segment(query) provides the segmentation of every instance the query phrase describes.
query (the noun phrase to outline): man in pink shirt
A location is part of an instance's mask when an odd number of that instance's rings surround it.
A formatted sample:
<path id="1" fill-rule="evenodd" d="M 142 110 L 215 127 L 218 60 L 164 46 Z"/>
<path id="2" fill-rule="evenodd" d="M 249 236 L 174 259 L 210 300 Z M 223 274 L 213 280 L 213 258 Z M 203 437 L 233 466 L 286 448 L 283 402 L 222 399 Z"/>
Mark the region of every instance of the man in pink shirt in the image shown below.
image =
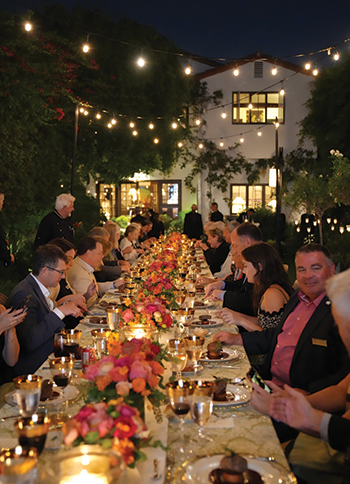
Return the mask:
<path id="1" fill-rule="evenodd" d="M 241 334 L 234 334 L 226 332 L 218 332 L 213 338 L 227 344 L 244 345 L 247 355 L 260 354 L 267 354 L 266 358 L 259 371 L 264 379 L 271 380 L 277 385 L 281 387 L 286 383 L 308 394 L 337 383 L 345 377 L 350 371 L 350 361 L 345 347 L 340 338 L 331 313 L 331 304 L 325 293 L 325 281 L 334 274 L 334 266 L 328 250 L 320 244 L 310 244 L 302 247 L 297 251 L 295 259 L 297 279 L 300 289 L 293 294 L 287 304 L 280 324 L 275 328 L 259 332 L 253 332 Z"/>

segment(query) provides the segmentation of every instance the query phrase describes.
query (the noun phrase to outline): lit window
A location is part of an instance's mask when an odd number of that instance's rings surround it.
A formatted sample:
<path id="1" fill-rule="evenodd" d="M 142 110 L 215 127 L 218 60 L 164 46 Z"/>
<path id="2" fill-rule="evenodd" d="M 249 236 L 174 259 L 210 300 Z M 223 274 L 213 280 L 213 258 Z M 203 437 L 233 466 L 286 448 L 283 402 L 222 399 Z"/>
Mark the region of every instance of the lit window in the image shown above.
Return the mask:
<path id="1" fill-rule="evenodd" d="M 265 124 L 274 123 L 277 118 L 280 123 L 284 123 L 284 110 L 285 96 L 283 96 L 278 92 L 257 93 L 247 92 L 233 92 L 233 123 L 238 124 Z"/>

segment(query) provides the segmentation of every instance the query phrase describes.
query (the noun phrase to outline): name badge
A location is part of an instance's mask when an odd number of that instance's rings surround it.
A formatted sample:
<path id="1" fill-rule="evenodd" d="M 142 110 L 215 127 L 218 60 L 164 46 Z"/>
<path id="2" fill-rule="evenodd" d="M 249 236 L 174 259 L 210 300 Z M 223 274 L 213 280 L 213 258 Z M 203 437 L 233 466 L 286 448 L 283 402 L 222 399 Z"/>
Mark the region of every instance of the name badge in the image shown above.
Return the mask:
<path id="1" fill-rule="evenodd" d="M 314 338 L 312 338 L 312 343 L 313 345 L 327 347 L 327 340 L 320 339 Z"/>

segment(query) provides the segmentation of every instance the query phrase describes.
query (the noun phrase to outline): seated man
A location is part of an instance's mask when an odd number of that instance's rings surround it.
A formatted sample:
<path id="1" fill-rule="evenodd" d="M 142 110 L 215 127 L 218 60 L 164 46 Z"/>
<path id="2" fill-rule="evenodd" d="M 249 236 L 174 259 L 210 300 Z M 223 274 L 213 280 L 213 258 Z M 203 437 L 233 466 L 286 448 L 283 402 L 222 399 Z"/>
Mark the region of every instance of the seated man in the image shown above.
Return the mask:
<path id="1" fill-rule="evenodd" d="M 77 249 L 77 257 L 73 260 L 73 265 L 69 270 L 67 274 L 67 279 L 69 284 L 77 293 L 84 294 L 86 293 L 88 288 L 92 282 L 96 282 L 94 271 L 101 263 L 104 255 L 103 250 L 102 243 L 93 237 L 85 237 L 80 242 Z M 87 304 L 88 308 L 90 307 L 98 301 L 98 296 L 102 296 L 107 290 L 119 287 L 124 283 L 124 279 L 119 279 L 112 282 L 97 282 L 98 292 L 94 294 L 88 299 Z"/>
<path id="2" fill-rule="evenodd" d="M 227 307 L 238 312 L 252 316 L 256 316 L 253 306 L 252 299 L 253 285 L 248 282 L 246 276 L 242 273 L 243 267 L 242 257 L 241 253 L 246 247 L 262 241 L 263 237 L 259 228 L 253 224 L 247 222 L 240 225 L 231 232 L 231 245 L 232 259 L 239 273 L 233 282 L 230 277 L 229 282 L 223 281 L 219 281 L 209 285 L 206 289 L 206 297 L 210 297 L 214 300 L 223 300 L 223 307 Z"/>
<path id="3" fill-rule="evenodd" d="M 33 258 L 32 272 L 14 288 L 8 299 L 7 306 L 17 308 L 27 306 L 28 310 L 24 319 L 17 327 L 17 335 L 20 346 L 20 353 L 18 362 L 14 367 L 14 375 L 34 373 L 54 350 L 54 334 L 66 328 L 62 320 L 66 315 L 82 316 L 81 309 L 75 304 L 70 302 L 56 309 L 50 297 L 49 287 L 55 287 L 64 276 L 66 265 L 66 256 L 58 246 L 48 245 L 39 247 L 35 252 Z"/>
<path id="4" fill-rule="evenodd" d="M 282 388 L 286 383 L 301 390 L 305 393 L 313 393 L 332 384 L 336 384 L 346 376 L 350 370 L 350 361 L 345 347 L 340 338 L 331 313 L 330 302 L 326 296 L 325 283 L 334 273 L 334 266 L 328 250 L 320 244 L 310 244 L 302 247 L 297 251 L 295 259 L 297 278 L 300 289 L 292 295 L 286 306 L 280 323 L 277 327 L 260 332 L 250 332 L 239 335 L 220 331 L 213 338 L 228 344 L 244 345 L 248 355 L 261 354 L 268 354 L 259 371 L 264 379 L 272 380 L 275 385 Z M 279 435 L 281 441 L 289 440 L 292 436 L 288 429 L 284 435 Z"/>
<path id="5" fill-rule="evenodd" d="M 307 397 L 286 385 L 287 394 L 277 393 L 270 403 L 270 412 L 272 416 L 285 423 L 302 431 L 314 436 L 320 436 L 324 441 L 329 442 L 334 449 L 345 451 L 350 442 L 350 404 L 348 400 L 348 390 L 350 383 L 350 373 L 341 382 Z M 329 279 L 326 284 L 327 292 L 332 303 L 332 312 L 335 321 L 338 326 L 340 334 L 349 354 L 350 354 L 350 268 L 348 270 Z M 342 417 L 330 414 L 337 412 L 346 410 Z"/>

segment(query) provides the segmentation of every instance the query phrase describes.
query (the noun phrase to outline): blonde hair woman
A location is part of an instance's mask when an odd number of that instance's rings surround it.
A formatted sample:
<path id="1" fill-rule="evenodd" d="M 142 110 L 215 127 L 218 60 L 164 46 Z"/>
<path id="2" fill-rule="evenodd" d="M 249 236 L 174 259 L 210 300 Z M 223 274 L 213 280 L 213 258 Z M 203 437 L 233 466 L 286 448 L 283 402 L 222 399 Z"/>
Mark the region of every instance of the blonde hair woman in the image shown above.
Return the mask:
<path id="1" fill-rule="evenodd" d="M 135 223 L 130 223 L 125 231 L 125 235 L 120 244 L 120 248 L 122 252 L 125 259 L 132 265 L 136 260 L 138 258 L 139 254 L 143 253 L 143 250 L 136 248 L 136 242 L 140 234 L 141 228 L 139 224 Z M 127 254 L 125 249 L 129 249 Z M 131 252 L 130 250 L 131 247 Z"/>
<path id="2" fill-rule="evenodd" d="M 120 226 L 114 222 L 110 220 L 104 224 L 104 228 L 109 234 L 109 241 L 111 244 L 111 249 L 108 253 L 103 260 L 106 265 L 113 265 L 110 263 L 115 262 L 119 263 L 120 267 L 121 267 L 123 272 L 130 272 L 130 263 L 126 261 L 119 247 L 119 241 L 121 233 Z M 133 250 L 129 250 L 130 253 Z"/>

